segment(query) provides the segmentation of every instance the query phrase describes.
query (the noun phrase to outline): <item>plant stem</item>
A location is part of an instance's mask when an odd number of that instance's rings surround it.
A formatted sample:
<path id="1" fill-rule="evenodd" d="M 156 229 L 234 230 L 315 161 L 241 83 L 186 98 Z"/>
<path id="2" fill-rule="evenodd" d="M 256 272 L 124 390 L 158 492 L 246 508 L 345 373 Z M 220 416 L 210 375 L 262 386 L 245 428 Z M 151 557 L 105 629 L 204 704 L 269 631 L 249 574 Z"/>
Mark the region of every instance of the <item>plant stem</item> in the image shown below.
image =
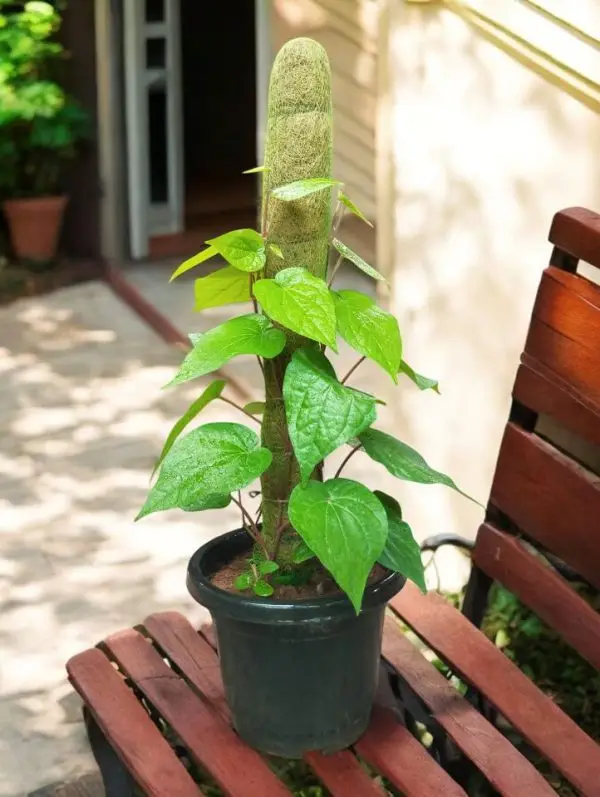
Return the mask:
<path id="1" fill-rule="evenodd" d="M 220 400 L 234 407 L 260 425 L 261 425 L 261 420 L 255 416 L 248 412 L 241 406 L 235 402 L 225 397 L 220 396 Z"/>
<path id="2" fill-rule="evenodd" d="M 337 272 L 339 269 L 344 258 L 343 254 L 340 254 L 335 264 L 328 282 L 328 286 L 330 289 L 332 285 Z"/>
<path id="3" fill-rule="evenodd" d="M 359 366 L 367 359 L 364 355 L 356 362 L 344 377 L 341 381 L 341 384 L 345 384 L 350 377 Z"/>
<path id="4" fill-rule="evenodd" d="M 359 443 L 357 446 L 353 447 L 349 454 L 345 457 L 335 474 L 333 478 L 338 478 L 340 475 L 343 469 L 351 458 L 355 455 L 354 454 L 362 448 L 362 443 Z"/>
<path id="5" fill-rule="evenodd" d="M 263 380 L 264 379 L 265 369 L 264 371 L 264 366 L 260 358 L 261 357 L 257 355 L 257 361 L 263 376 Z"/>
<path id="6" fill-rule="evenodd" d="M 289 525 L 287 521 L 281 523 L 276 531 L 275 536 L 275 541 L 273 553 L 272 558 L 273 561 L 277 561 L 279 551 L 283 537 L 284 532 Z"/>
<path id="7" fill-rule="evenodd" d="M 231 497 L 233 502 L 241 509 L 245 529 L 255 542 L 264 552 L 266 557 L 269 558 L 269 553 L 258 529 L 252 518 L 243 505 L 241 501 L 236 498 L 232 495 Z"/>
<path id="8" fill-rule="evenodd" d="M 338 202 L 334 216 L 332 224 L 332 237 L 335 237 L 344 215 L 344 206 L 338 198 Z M 343 186 L 339 186 L 340 189 Z"/>

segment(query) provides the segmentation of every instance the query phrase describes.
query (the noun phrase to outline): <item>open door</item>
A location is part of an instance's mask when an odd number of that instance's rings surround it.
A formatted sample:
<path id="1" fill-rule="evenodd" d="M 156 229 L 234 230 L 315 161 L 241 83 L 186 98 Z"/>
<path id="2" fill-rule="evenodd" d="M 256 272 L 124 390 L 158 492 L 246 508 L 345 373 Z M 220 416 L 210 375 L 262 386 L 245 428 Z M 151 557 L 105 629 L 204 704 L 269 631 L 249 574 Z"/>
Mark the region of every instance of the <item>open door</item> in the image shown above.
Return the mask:
<path id="1" fill-rule="evenodd" d="M 127 163 L 130 223 L 130 252 L 134 259 L 148 256 L 150 236 L 181 232 L 184 224 L 184 179 L 181 83 L 180 0 L 127 0 L 124 5 L 124 52 L 126 97 Z"/>

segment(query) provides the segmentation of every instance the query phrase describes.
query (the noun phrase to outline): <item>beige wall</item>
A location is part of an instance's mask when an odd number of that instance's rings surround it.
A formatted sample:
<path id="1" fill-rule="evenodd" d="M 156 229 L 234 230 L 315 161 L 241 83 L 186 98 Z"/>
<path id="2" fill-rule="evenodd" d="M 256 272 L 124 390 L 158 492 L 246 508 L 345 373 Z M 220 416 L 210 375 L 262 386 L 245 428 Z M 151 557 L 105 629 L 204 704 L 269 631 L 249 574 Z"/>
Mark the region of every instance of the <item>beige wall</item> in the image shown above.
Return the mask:
<path id="1" fill-rule="evenodd" d="M 392 279 L 392 303 L 403 330 L 406 358 L 417 370 L 440 379 L 442 396 L 420 394 L 405 383 L 392 408 L 394 426 L 406 430 L 405 438 L 425 454 L 431 464 L 451 474 L 462 487 L 486 503 L 497 451 L 510 403 L 510 393 L 540 275 L 550 256 L 547 234 L 553 213 L 564 206 L 581 205 L 600 210 L 600 116 L 529 70 L 483 38 L 451 11 L 390 0 L 389 56 L 390 158 L 394 170 L 387 187 L 386 219 Z M 481 512 L 444 489 L 402 489 L 407 520 L 423 534 L 445 531 L 474 534 Z M 542 21 L 533 14 L 510 17 L 518 3 L 485 1 L 486 13 L 495 12 L 524 36 L 536 37 L 567 62 L 599 79 L 600 55 L 565 34 L 540 34 Z M 595 0 L 578 0 L 578 22 L 593 31 L 600 29 L 600 8 Z"/>
<path id="2" fill-rule="evenodd" d="M 371 219 L 375 218 L 376 201 L 375 178 L 375 139 L 377 108 L 377 43 L 379 16 L 382 0 L 273 0 L 271 7 L 271 29 L 275 51 L 290 38 L 306 35 L 316 39 L 324 45 L 328 51 L 332 65 L 335 124 L 334 163 L 335 176 L 345 183 L 348 194 Z"/>

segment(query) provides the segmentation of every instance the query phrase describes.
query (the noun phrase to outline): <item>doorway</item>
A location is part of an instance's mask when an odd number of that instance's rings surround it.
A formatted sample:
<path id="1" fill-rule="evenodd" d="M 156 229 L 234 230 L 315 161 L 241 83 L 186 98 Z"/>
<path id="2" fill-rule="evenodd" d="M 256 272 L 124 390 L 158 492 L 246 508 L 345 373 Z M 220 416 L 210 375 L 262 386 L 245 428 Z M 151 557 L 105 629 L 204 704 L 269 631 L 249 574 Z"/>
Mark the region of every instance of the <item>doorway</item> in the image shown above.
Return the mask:
<path id="1" fill-rule="evenodd" d="M 232 228 L 256 225 L 256 178 L 241 173 L 257 163 L 257 41 L 254 2 L 236 3 L 234 12 L 231 3 L 190 0 L 132 0 L 124 5 L 125 76 L 130 249 L 133 259 L 182 257 L 200 250 L 205 239 Z"/>

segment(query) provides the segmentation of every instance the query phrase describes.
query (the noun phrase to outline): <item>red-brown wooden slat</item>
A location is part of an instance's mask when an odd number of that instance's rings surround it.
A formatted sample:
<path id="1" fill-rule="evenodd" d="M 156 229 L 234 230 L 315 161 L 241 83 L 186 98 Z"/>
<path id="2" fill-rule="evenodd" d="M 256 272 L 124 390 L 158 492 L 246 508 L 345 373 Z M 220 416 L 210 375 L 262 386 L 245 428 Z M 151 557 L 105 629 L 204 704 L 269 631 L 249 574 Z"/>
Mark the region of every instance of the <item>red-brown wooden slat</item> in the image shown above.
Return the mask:
<path id="1" fill-rule="evenodd" d="M 600 404 L 600 359 L 597 354 L 600 343 L 600 289 L 581 276 L 566 273 L 550 266 L 543 274 L 534 307 L 524 352 L 544 364 L 566 381 L 583 396 L 596 404 Z"/>
<path id="2" fill-rule="evenodd" d="M 104 654 L 95 648 L 74 656 L 67 664 L 69 679 L 88 707 L 100 728 L 107 736 L 116 753 L 144 792 L 151 797 L 197 797 L 201 792 L 147 713 Z"/>
<path id="3" fill-rule="evenodd" d="M 404 726 L 400 725 L 389 709 L 375 706 L 372 721 L 367 732 L 355 746 L 358 753 L 405 794 L 425 797 L 466 797 L 464 790 L 439 766 L 432 766 L 432 758 L 422 745 L 418 742 Z"/>
<path id="4" fill-rule="evenodd" d="M 572 207 L 563 210 L 555 214 L 550 230 L 549 239 L 553 244 L 574 257 L 600 268 L 600 216 L 592 211 L 584 208 Z"/>
<path id="5" fill-rule="evenodd" d="M 440 596 L 434 593 L 424 596 L 408 582 L 403 589 L 390 603 L 394 611 L 443 659 L 450 664 L 457 674 L 477 688 L 521 734 L 551 762 L 587 797 L 600 797 L 600 747 L 591 739 L 547 697 L 489 640 L 470 622 Z"/>
<path id="6" fill-rule="evenodd" d="M 523 755 L 456 690 L 452 685 L 419 651 L 404 635 L 395 621 L 387 616 L 384 628 L 383 655 L 415 692 L 422 698 L 434 717 L 452 738 L 458 746 L 485 776 L 498 792 L 506 797 L 550 797 L 555 794 L 544 778 Z"/>
<path id="7" fill-rule="evenodd" d="M 198 634 L 191 625 L 181 614 L 174 612 L 153 614 L 143 622 L 148 633 L 165 654 L 195 688 L 201 691 L 216 707 L 223 718 L 230 721 L 230 712 L 225 699 L 222 679 L 216 653 L 207 640 Z M 355 757 L 350 751 L 344 751 L 332 756 L 324 756 L 319 753 L 310 753 L 305 757 L 307 762 L 321 779 L 334 796 L 344 797 L 350 794 L 354 797 L 383 797 L 383 792 L 369 777 Z"/>
<path id="8" fill-rule="evenodd" d="M 170 669 L 149 641 L 136 631 L 128 630 L 107 638 L 104 644 L 109 653 L 181 739 L 186 748 L 195 760 L 208 770 L 228 797 L 289 797 L 290 793 L 276 777 L 259 755 L 244 744 L 234 732 L 214 710 L 192 691 L 185 681 Z"/>
<path id="9" fill-rule="evenodd" d="M 561 634 L 566 641 L 570 644 L 595 667 L 600 670 L 600 616 L 555 572 L 526 550 L 518 541 L 488 524 L 483 524 L 479 530 L 473 558 L 474 563 L 494 579 L 505 585 L 549 625 Z"/>
<path id="10" fill-rule="evenodd" d="M 537 436 L 509 423 L 502 442 L 491 492 L 491 502 L 512 519 L 525 534 L 533 538 L 571 565 L 595 586 L 600 588 L 600 477 L 596 476 Z"/>
<path id="11" fill-rule="evenodd" d="M 571 432 L 593 443 L 600 445 L 600 405 L 593 404 L 588 398 L 584 397 L 556 375 L 550 369 L 524 353 L 517 375 L 513 391 L 513 397 L 536 413 L 550 416 Z"/>

